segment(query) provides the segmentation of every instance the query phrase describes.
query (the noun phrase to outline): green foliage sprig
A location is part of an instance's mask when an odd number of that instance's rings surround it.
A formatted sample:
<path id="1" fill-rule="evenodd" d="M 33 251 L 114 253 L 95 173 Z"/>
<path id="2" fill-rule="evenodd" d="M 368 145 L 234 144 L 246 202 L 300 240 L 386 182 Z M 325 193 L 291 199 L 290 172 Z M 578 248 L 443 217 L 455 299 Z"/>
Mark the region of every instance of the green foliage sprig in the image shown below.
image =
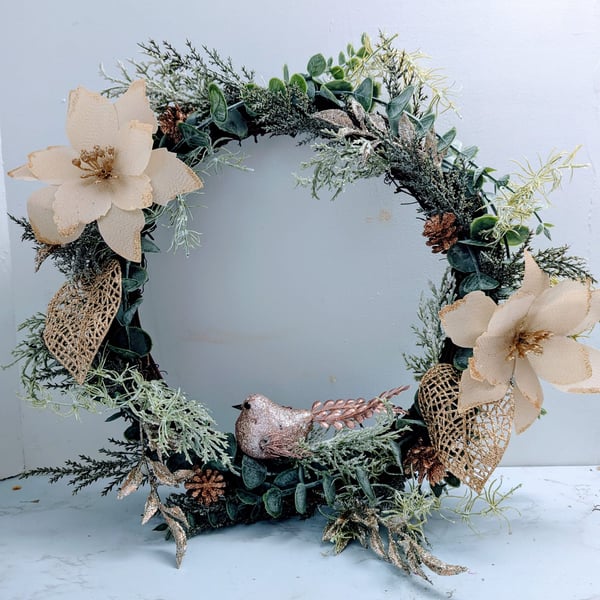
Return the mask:
<path id="1" fill-rule="evenodd" d="M 139 460 L 140 447 L 139 442 L 126 441 L 109 438 L 109 442 L 113 444 L 118 449 L 100 449 L 99 453 L 107 458 L 98 458 L 85 455 L 79 455 L 79 461 L 67 460 L 63 467 L 42 467 L 29 470 L 22 474 L 21 478 L 28 478 L 34 476 L 48 476 L 50 483 L 54 483 L 66 477 L 70 477 L 68 484 L 73 487 L 73 494 L 76 494 L 84 488 L 101 480 L 109 480 L 102 490 L 101 495 L 105 496 L 122 483 L 135 465 Z"/>

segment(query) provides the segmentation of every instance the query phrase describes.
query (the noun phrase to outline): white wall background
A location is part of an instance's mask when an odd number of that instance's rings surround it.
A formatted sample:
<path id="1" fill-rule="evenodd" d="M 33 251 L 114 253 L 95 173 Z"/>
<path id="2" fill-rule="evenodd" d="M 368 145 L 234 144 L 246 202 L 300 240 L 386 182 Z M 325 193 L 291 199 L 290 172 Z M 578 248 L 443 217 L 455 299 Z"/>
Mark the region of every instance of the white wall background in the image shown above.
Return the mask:
<path id="1" fill-rule="evenodd" d="M 33 1 L 3 5 L 0 20 L 0 114 L 5 170 L 23 163 L 28 151 L 63 142 L 67 91 L 81 84 L 97 90 L 106 86 L 97 69 L 101 60 L 110 70 L 117 60 L 137 55 L 136 41 L 167 39 L 182 48 L 185 39 L 219 49 L 237 64 L 254 68 L 263 81 L 280 74 L 285 61 L 292 72 L 303 70 L 310 55 L 317 52 L 335 56 L 349 41 L 358 46 L 361 32 L 398 32 L 400 46 L 425 50 L 456 85 L 461 116 L 448 116 L 446 122 L 457 126 L 461 141 L 481 147 L 479 161 L 503 172 L 514 170 L 511 162 L 583 144 L 580 159 L 593 165 L 554 195 L 555 206 L 544 214 L 555 225 L 554 244 L 571 243 L 573 252 L 588 258 L 595 273 L 600 274 L 598 244 L 600 207 L 597 168 L 600 164 L 599 121 L 600 7 L 597 1 L 530 0 L 409 2 L 402 0 L 280 2 L 273 0 L 226 4 L 193 2 L 170 5 L 155 0 L 90 3 Z M 231 428 L 235 415 L 230 406 L 258 390 L 281 402 L 305 406 L 317 399 L 371 395 L 409 381 L 401 355 L 414 347 L 409 325 L 414 322 L 418 297 L 429 279 L 438 280 L 442 264 L 425 248 L 413 207 L 403 205 L 382 182 L 362 182 L 335 202 L 311 199 L 307 191 L 295 187 L 292 175 L 307 152 L 287 139 L 242 144 L 253 173 L 228 172 L 208 179 L 193 225 L 203 232 L 203 246 L 189 258 L 164 254 L 151 257 L 151 276 L 142 317 L 157 343 L 156 355 L 170 382 L 209 405 L 222 428 Z M 104 416 L 84 415 L 79 424 L 17 404 L 17 371 L 1 372 L 0 476 L 31 466 L 58 463 L 81 452 L 94 453 L 109 435 L 119 435 L 119 427 L 103 424 Z M 548 389 L 546 403 L 549 415 L 511 443 L 504 464 L 583 464 L 600 462 L 600 398 L 561 395 Z M 49 263 L 34 275 L 32 249 L 20 243 L 18 229 L 9 223 L 10 243 L 0 194 L 1 359 L 4 363 L 14 343 L 14 324 L 44 308 L 62 280 Z M 21 216 L 33 184 L 6 181 L 8 211 Z M 158 241 L 168 247 L 167 232 Z"/>

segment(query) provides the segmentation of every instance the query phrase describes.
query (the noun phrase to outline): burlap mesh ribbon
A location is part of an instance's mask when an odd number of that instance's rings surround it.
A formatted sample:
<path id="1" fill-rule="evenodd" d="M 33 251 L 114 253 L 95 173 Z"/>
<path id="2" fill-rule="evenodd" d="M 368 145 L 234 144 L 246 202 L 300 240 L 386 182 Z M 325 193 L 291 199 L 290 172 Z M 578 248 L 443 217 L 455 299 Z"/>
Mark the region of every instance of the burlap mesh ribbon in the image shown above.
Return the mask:
<path id="1" fill-rule="evenodd" d="M 514 411 L 514 403 L 510 394 L 498 402 L 485 404 L 462 413 L 458 413 L 457 404 L 459 391 L 460 373 L 450 364 L 438 364 L 430 369 L 423 377 L 420 384 L 418 396 L 419 406 L 429 432 L 431 442 L 445 468 L 466 484 L 479 493 L 503 456 L 511 435 Z"/>
<path id="2" fill-rule="evenodd" d="M 79 384 L 83 382 L 95 356 L 118 310 L 121 300 L 121 269 L 118 261 L 114 260 L 109 263 L 102 272 L 89 281 L 78 280 L 65 283 L 58 291 L 48 305 L 46 324 L 43 335 L 44 341 L 49 351 L 69 372 Z"/>

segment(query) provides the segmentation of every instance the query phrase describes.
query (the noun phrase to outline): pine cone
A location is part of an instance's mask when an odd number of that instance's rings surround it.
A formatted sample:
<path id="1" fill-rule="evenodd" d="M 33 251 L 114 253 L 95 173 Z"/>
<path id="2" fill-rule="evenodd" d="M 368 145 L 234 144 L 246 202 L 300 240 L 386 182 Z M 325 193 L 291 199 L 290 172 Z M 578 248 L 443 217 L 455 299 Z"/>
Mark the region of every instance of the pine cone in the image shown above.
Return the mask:
<path id="1" fill-rule="evenodd" d="M 182 135 L 179 127 L 177 126 L 185 121 L 188 115 L 177 105 L 172 105 L 167 107 L 163 113 L 158 118 L 158 122 L 163 133 L 172 139 L 176 143 L 182 140 Z"/>
<path id="2" fill-rule="evenodd" d="M 431 246 L 434 253 L 445 252 L 453 245 L 457 242 L 458 238 L 455 213 L 445 213 L 432 215 L 425 223 L 422 235 L 428 238 L 426 245 Z"/>
<path id="3" fill-rule="evenodd" d="M 446 475 L 446 469 L 439 460 L 436 451 L 434 447 L 425 445 L 421 439 L 418 443 L 409 450 L 403 462 L 403 466 L 405 470 L 418 474 L 418 483 L 421 484 L 426 477 L 432 486 L 443 480 Z"/>
<path id="4" fill-rule="evenodd" d="M 208 506 L 218 501 L 219 498 L 223 496 L 226 485 L 222 474 L 218 471 L 210 469 L 203 470 L 197 467 L 194 470 L 194 475 L 183 485 L 187 490 L 187 494 L 198 501 L 201 505 Z"/>

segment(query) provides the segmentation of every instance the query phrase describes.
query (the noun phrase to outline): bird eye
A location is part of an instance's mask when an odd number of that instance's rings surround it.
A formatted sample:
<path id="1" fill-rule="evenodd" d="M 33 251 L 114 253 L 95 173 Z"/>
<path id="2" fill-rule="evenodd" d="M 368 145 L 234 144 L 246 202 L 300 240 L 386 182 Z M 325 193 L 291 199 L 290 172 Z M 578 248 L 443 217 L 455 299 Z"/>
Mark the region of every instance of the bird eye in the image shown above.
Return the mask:
<path id="1" fill-rule="evenodd" d="M 251 406 L 250 402 L 246 401 L 245 401 L 243 405 L 244 408 L 246 409 L 250 409 L 251 407 Z"/>

